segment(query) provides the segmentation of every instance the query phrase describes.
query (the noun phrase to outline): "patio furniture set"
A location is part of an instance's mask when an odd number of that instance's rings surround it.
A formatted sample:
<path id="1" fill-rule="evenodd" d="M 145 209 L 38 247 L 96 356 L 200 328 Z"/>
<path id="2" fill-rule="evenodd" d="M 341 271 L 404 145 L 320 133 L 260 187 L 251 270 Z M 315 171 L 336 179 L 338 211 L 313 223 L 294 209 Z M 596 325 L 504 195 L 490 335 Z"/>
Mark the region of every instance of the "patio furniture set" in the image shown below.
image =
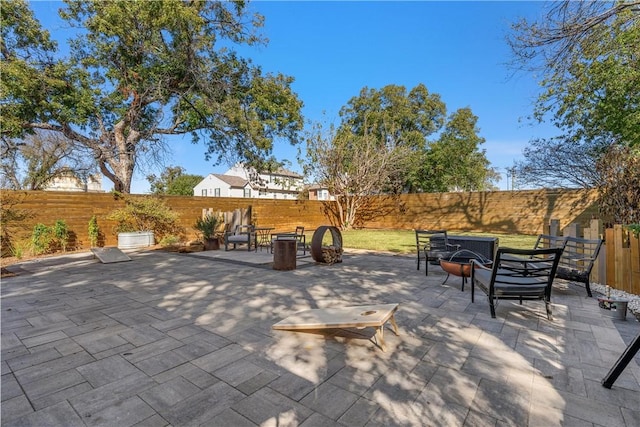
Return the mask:
<path id="1" fill-rule="evenodd" d="M 464 247 L 465 242 L 451 238 L 445 230 L 416 230 L 417 260 L 417 268 L 420 269 L 421 260 L 425 259 L 425 274 L 428 274 L 428 264 L 439 264 L 448 275 L 446 281 L 451 274 L 462 277 L 462 292 L 468 277 L 471 283 L 471 302 L 475 301 L 475 287 L 481 289 L 488 297 L 492 318 L 496 317 L 495 311 L 496 301 L 502 299 L 515 299 L 520 301 L 533 299 L 544 301 L 548 320 L 552 318 L 550 302 L 552 285 L 555 278 L 584 283 L 587 295 L 592 296 L 589 281 L 589 277 L 603 242 L 599 239 L 585 239 L 567 236 L 563 237 L 540 234 L 533 249 L 498 248 L 497 239 L 479 238 L 468 238 L 471 244 Z M 470 248 L 480 249 L 479 253 Z"/>

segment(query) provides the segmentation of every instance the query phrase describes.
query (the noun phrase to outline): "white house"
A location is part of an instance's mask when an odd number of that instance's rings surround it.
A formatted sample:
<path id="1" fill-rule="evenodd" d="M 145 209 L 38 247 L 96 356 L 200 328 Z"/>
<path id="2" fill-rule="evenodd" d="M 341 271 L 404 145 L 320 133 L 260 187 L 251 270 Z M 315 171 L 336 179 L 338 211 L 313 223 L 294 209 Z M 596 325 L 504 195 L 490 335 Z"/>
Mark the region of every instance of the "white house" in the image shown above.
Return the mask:
<path id="1" fill-rule="evenodd" d="M 98 175 L 89 175 L 85 181 L 77 176 L 73 172 L 69 171 L 61 174 L 50 181 L 47 184 L 43 189 L 45 191 L 66 191 L 89 192 L 103 192 L 101 184 L 101 177 Z"/>
<path id="2" fill-rule="evenodd" d="M 194 196 L 219 197 L 269 198 L 274 199 L 296 199 L 304 186 L 302 175 L 281 168 L 273 172 L 262 172 L 258 173 L 254 170 L 244 168 L 241 164 L 237 164 L 223 174 L 210 174 L 194 187 Z"/>

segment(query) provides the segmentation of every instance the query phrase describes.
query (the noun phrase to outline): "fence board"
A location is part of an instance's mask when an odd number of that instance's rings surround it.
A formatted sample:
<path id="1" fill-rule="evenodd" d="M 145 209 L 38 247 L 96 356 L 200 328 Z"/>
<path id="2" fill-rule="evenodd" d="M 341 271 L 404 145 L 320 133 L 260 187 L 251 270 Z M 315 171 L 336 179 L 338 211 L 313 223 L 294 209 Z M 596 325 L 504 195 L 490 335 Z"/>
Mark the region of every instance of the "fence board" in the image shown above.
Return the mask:
<path id="1" fill-rule="evenodd" d="M 631 271 L 631 287 L 630 293 L 636 295 L 640 295 L 640 238 L 636 237 L 631 233 L 630 240 L 630 253 L 631 261 L 630 259 Z"/>

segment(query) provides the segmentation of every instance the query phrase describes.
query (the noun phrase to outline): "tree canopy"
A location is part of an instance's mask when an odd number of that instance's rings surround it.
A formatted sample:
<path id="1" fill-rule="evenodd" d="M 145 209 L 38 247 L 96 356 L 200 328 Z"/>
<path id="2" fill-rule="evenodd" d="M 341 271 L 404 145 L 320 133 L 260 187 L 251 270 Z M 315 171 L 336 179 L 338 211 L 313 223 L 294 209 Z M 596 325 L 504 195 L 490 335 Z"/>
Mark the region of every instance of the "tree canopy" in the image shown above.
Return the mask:
<path id="1" fill-rule="evenodd" d="M 69 139 L 90 148 L 101 172 L 114 183 L 114 190 L 129 193 L 134 170 L 141 156 L 149 156 L 158 150 L 165 136 L 189 134 L 194 142 L 205 141 L 207 159 L 217 157 L 216 162 L 241 160 L 261 167 L 270 157 L 274 139 L 283 138 L 294 144 L 302 127 L 301 102 L 291 88 L 293 78 L 279 74 L 265 74 L 249 60 L 238 56 L 233 47 L 243 44 L 251 45 L 264 42 L 257 33 L 264 18 L 249 13 L 246 2 L 160 0 L 156 1 L 68 1 L 59 14 L 70 26 L 78 28 L 77 37 L 71 42 L 69 58 L 60 58 L 55 44 L 47 31 L 43 30 L 24 0 L 11 0 L 3 2 L 0 48 L 3 55 L 1 93 L 2 136 L 18 137 L 35 129 L 44 129 L 60 133 Z"/>
<path id="2" fill-rule="evenodd" d="M 204 176 L 189 174 L 185 174 L 185 169 L 178 166 L 170 166 L 165 168 L 159 177 L 152 175 L 147 176 L 147 180 L 150 184 L 150 189 L 151 193 L 160 195 L 160 194 L 192 196 L 194 187 L 204 179 Z"/>
<path id="3" fill-rule="evenodd" d="M 364 88 L 340 110 L 341 122 L 336 126 L 317 123 L 307 136 L 307 158 L 303 160 L 307 174 L 318 183 L 327 187 L 337 200 L 336 217 L 343 228 L 355 227 L 363 217 L 372 213 L 368 211 L 369 196 L 384 194 L 393 197 L 403 192 L 419 192 L 473 191 L 489 189 L 496 175 L 479 146 L 484 143 L 484 138 L 478 136 L 477 118 L 468 107 L 459 109 L 447 117 L 445 104 L 438 94 L 431 94 L 423 83 L 408 91 L 403 86 L 388 85 L 379 90 Z"/>
<path id="4" fill-rule="evenodd" d="M 540 121 L 550 116 L 553 123 L 562 131 L 564 139 L 570 143 L 607 137 L 611 142 L 633 146 L 640 145 L 640 0 L 615 2 L 587 1 L 566 1 L 556 2 L 542 20 L 531 22 L 522 20 L 513 25 L 513 31 L 509 41 L 514 54 L 515 66 L 541 73 L 542 93 L 536 102 L 534 117 Z"/>

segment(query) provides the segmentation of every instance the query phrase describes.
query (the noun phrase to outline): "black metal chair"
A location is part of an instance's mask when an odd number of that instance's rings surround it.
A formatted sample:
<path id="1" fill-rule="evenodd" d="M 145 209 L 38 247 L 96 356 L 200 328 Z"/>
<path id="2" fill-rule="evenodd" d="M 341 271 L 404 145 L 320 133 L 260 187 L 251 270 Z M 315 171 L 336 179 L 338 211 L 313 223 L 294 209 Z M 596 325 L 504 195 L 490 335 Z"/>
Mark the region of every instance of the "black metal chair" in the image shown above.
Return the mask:
<path id="1" fill-rule="evenodd" d="M 428 265 L 430 261 L 433 265 L 438 265 L 441 258 L 448 258 L 456 251 L 460 249 L 460 245 L 453 245 L 448 243 L 447 234 L 447 230 L 415 230 L 416 237 L 417 257 L 417 270 L 420 270 L 420 262 L 423 257 L 425 260 L 425 275 L 428 275 Z"/>
<path id="2" fill-rule="evenodd" d="M 473 304 L 476 286 L 487 294 L 492 318 L 495 318 L 495 301 L 502 299 L 518 299 L 521 305 L 523 300 L 544 300 L 548 319 L 552 319 L 550 302 L 552 285 L 563 249 L 559 248 L 551 248 L 527 250 L 506 248 L 499 248 L 493 265 L 491 269 L 485 267 L 475 260 L 472 260 L 473 266 L 471 273 L 471 299 Z"/>

